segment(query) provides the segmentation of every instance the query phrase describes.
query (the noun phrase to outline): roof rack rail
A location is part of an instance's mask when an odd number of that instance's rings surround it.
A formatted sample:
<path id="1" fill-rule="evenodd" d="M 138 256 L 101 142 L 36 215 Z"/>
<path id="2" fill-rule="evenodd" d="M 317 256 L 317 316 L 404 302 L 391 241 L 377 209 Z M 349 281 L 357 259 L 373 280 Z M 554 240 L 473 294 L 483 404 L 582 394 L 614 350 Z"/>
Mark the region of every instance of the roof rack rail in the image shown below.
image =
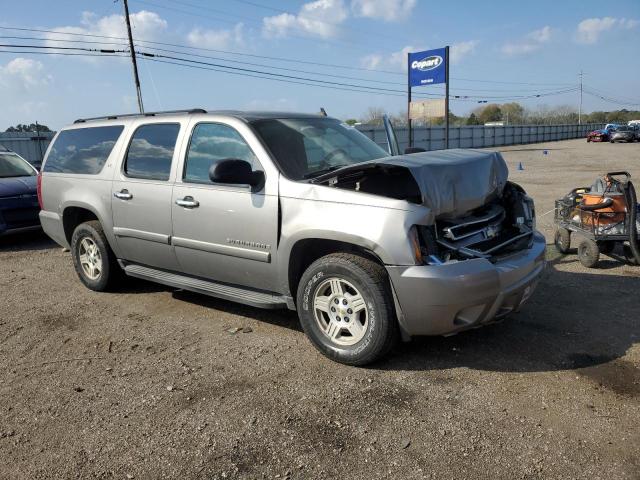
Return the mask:
<path id="1" fill-rule="evenodd" d="M 206 109 L 198 108 L 191 108 L 193 109 L 174 110 L 151 112 L 140 113 L 122 114 L 102 116 L 98 117 L 86 118 L 82 118 L 78 119 L 73 122 L 74 124 L 81 123 L 98 120 L 110 120 L 122 118 L 133 117 L 153 116 L 167 114 L 190 113 L 188 114 L 201 113 L 207 113 Z"/>

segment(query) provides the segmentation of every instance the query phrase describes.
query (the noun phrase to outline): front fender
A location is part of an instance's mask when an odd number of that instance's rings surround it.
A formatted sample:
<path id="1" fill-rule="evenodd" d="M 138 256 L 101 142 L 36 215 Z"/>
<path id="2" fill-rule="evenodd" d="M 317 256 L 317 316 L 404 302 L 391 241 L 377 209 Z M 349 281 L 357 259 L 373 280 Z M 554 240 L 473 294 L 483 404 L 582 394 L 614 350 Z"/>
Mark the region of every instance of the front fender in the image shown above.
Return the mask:
<path id="1" fill-rule="evenodd" d="M 411 226 L 424 220 L 423 215 L 417 211 L 408 211 L 364 205 L 360 205 L 295 198 L 281 198 L 281 231 L 277 257 L 277 265 L 279 284 L 288 292 L 288 275 L 290 258 L 294 246 L 303 239 L 322 239 L 341 242 L 357 246 L 374 254 L 386 265 L 414 265 L 415 261 L 410 240 L 407 233 Z"/>

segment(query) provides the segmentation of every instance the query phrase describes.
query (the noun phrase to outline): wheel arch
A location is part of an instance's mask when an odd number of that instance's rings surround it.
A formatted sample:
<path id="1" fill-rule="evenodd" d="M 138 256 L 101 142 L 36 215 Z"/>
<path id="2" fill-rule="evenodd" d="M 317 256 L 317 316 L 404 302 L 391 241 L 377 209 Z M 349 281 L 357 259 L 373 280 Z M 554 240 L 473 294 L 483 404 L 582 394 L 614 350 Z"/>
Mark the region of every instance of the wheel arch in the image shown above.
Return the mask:
<path id="1" fill-rule="evenodd" d="M 103 228 L 110 247 L 115 251 L 113 241 L 110 237 L 111 232 L 107 231 L 107 224 L 102 217 L 94 207 L 88 204 L 80 202 L 73 202 L 65 205 L 62 211 L 62 221 L 64 234 L 69 246 L 71 243 L 71 238 L 76 227 L 82 223 L 93 220 L 99 221 Z"/>
<path id="2" fill-rule="evenodd" d="M 287 257 L 286 270 L 284 276 L 288 293 L 292 297 L 294 304 L 296 299 L 298 284 L 304 272 L 313 262 L 322 257 L 330 254 L 340 252 L 357 254 L 369 259 L 383 266 L 384 262 L 380 255 L 371 248 L 361 243 L 318 237 L 299 238 L 292 246 Z"/>

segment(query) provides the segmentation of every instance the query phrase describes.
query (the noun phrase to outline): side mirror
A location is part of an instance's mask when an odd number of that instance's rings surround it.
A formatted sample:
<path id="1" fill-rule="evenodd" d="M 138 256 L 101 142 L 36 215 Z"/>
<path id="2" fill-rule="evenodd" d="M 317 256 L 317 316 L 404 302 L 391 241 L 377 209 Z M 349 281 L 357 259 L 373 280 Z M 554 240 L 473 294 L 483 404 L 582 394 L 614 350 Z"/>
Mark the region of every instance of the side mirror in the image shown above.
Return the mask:
<path id="1" fill-rule="evenodd" d="M 264 172 L 260 171 L 253 171 L 251 166 L 247 161 L 238 159 L 225 159 L 211 165 L 209 169 L 209 178 L 213 183 L 228 184 L 240 184 L 249 185 L 254 188 L 260 186 L 264 181 Z"/>
<path id="2" fill-rule="evenodd" d="M 427 151 L 426 149 L 418 147 L 409 147 L 405 149 L 404 154 L 409 154 L 425 152 Z"/>

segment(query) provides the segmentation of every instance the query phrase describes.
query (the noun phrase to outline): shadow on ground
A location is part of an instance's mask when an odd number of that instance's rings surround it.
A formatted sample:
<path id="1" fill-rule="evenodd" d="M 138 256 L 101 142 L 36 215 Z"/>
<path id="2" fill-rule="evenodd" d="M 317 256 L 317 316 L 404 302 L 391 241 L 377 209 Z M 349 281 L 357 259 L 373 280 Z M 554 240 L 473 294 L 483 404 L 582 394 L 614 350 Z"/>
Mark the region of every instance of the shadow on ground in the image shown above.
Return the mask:
<path id="1" fill-rule="evenodd" d="M 44 250 L 56 248 L 61 248 L 46 235 L 42 230 L 38 230 L 38 231 L 7 235 L 0 237 L 0 252 L 23 251 L 29 250 L 33 251 L 40 250 Z"/>
<path id="2" fill-rule="evenodd" d="M 501 323 L 447 337 L 419 337 L 401 345 L 386 359 L 370 367 L 381 370 L 441 370 L 462 367 L 478 370 L 502 372 L 541 372 L 577 369 L 585 369 L 582 373 L 591 375 L 601 383 L 609 383 L 620 393 L 640 394 L 640 372 L 636 366 L 622 358 L 630 347 L 640 341 L 640 301 L 637 294 L 640 272 L 639 266 L 637 275 L 616 275 L 582 271 L 574 272 L 559 270 L 556 266 L 579 262 L 575 255 L 557 255 L 550 263 L 535 293 L 521 312 L 514 314 Z M 156 291 L 171 291 L 174 299 L 301 332 L 296 313 L 288 310 L 264 310 L 135 279 L 128 279 L 120 290 L 129 293 L 144 293 Z M 620 268 L 622 257 L 614 256 L 601 258 L 601 270 Z"/>
<path id="3" fill-rule="evenodd" d="M 561 370 L 582 369 L 581 374 L 591 376 L 599 383 L 621 393 L 640 395 L 640 369 L 623 358 L 629 348 L 640 341 L 640 300 L 637 293 L 639 280 L 635 275 L 618 275 L 563 271 L 556 268 L 558 264 L 577 262 L 576 256 L 558 256 L 550 262 L 536 292 L 521 312 L 514 314 L 502 323 L 448 337 L 422 337 L 402 346 L 388 361 L 374 367 L 385 370 L 434 370 L 464 367 L 479 370 L 505 372 L 543 372 Z M 603 264 L 607 269 L 614 263 L 620 268 L 620 262 L 605 260 Z"/>

